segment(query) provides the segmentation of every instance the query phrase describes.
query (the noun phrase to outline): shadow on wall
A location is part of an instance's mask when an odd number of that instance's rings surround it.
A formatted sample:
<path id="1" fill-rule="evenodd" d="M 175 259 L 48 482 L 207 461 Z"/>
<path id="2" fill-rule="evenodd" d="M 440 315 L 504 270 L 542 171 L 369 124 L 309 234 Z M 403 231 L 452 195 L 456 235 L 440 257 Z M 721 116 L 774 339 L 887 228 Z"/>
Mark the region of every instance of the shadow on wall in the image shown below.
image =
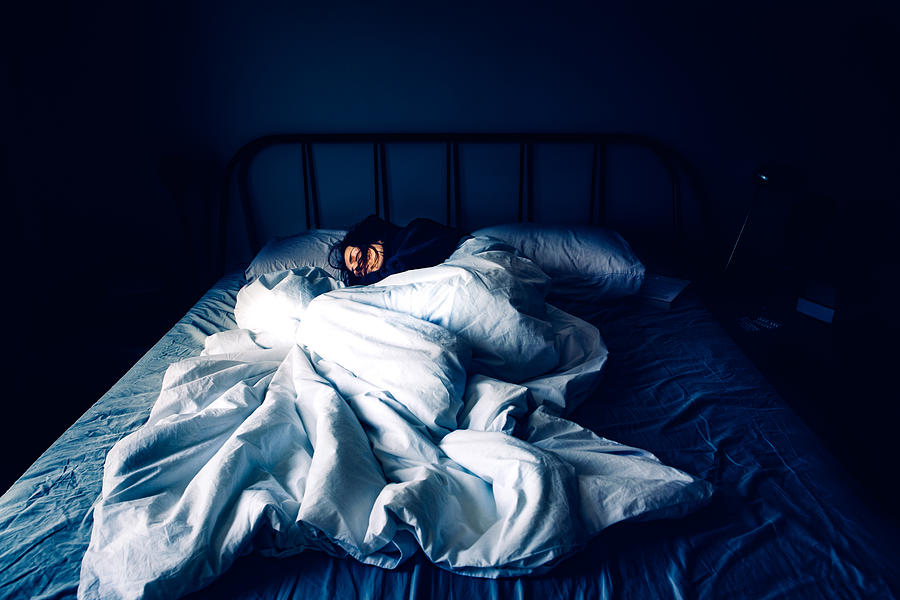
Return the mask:
<path id="1" fill-rule="evenodd" d="M 173 228 L 177 233 L 177 238 L 171 241 L 186 262 L 177 272 L 179 288 L 205 290 L 215 275 L 216 250 L 211 241 L 215 239 L 219 229 L 216 217 L 219 213 L 221 185 L 221 167 L 216 156 L 209 153 L 194 152 L 177 154 L 165 153 L 159 158 L 158 175 L 170 203 L 169 211 L 177 227 Z"/>

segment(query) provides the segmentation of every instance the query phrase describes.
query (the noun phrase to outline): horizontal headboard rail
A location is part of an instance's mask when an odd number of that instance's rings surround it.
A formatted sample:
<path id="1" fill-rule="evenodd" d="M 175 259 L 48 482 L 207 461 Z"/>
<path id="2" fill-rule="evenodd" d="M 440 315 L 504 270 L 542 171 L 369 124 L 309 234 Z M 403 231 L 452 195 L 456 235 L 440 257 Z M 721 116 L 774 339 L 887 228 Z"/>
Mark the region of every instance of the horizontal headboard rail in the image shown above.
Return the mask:
<path id="1" fill-rule="evenodd" d="M 445 222 L 449 225 L 459 225 L 461 211 L 459 145 L 464 144 L 497 145 L 519 145 L 518 190 L 518 221 L 534 220 L 534 146 L 542 144 L 586 145 L 592 146 L 589 200 L 587 222 L 593 225 L 606 225 L 606 202 L 607 154 L 610 147 L 634 146 L 649 150 L 658 158 L 670 178 L 673 239 L 679 252 L 684 248 L 684 224 L 681 176 L 689 177 L 700 211 L 702 235 L 707 238 L 707 207 L 698 175 L 676 150 L 656 139 L 646 135 L 627 133 L 294 133 L 265 135 L 249 141 L 238 150 L 226 165 L 221 197 L 219 266 L 222 273 L 225 269 L 227 248 L 228 214 L 234 183 L 238 192 L 250 249 L 255 255 L 262 246 L 248 180 L 250 166 L 261 151 L 274 146 L 300 146 L 304 209 L 307 229 L 321 227 L 321 213 L 313 147 L 321 145 L 372 145 L 374 213 L 391 221 L 386 146 L 396 144 L 438 144 L 444 146 Z"/>

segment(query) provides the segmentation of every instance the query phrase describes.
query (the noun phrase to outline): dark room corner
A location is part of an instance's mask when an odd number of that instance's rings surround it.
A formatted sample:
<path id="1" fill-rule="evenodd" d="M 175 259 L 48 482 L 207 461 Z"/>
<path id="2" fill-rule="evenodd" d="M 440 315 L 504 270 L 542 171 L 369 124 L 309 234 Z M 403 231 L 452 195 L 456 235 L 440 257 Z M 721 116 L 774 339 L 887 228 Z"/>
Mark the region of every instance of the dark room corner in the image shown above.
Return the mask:
<path id="1" fill-rule="evenodd" d="M 838 291 L 832 331 L 839 373 L 821 401 L 838 454 L 843 451 L 842 431 L 859 443 L 846 461 L 850 468 L 865 456 L 878 455 L 858 475 L 873 482 L 889 466 L 891 426 L 897 419 L 893 363 L 881 349 L 897 330 L 898 129 L 898 11 L 895 3 L 871 2 L 848 6 L 766 3 L 731 11 L 712 3 L 634 8 L 576 2 L 557 5 L 498 3 L 428 10 L 414 3 L 392 3 L 379 9 L 360 4 L 356 13 L 305 3 L 271 2 L 260 8 L 233 3 L 194 2 L 129 8 L 118 4 L 19 6 L 5 22 L 4 75 L 10 90 L 3 176 L 12 255 L 25 270 L 8 269 L 4 295 L 12 300 L 13 384 L 6 397 L 12 411 L 3 428 L 4 489 L 174 323 L 215 280 L 220 178 L 226 161 L 239 146 L 255 136 L 281 131 L 634 131 L 653 135 L 680 149 L 698 168 L 716 205 L 717 254 L 724 263 L 751 199 L 754 170 L 767 163 L 786 164 L 806 172 L 799 219 L 807 225 L 819 223 L 816 208 L 834 202 L 826 237 L 807 232 L 811 244 L 821 244 L 816 275 Z M 842 419 L 847 404 L 864 405 L 863 415 Z"/>

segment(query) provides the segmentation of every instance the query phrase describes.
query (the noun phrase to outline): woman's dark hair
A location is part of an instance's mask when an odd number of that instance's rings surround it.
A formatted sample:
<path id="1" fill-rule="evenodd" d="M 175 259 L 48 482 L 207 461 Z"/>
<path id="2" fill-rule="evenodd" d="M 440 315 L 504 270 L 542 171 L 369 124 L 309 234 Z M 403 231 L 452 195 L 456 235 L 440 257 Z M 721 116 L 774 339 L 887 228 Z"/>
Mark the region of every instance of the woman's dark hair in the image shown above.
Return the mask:
<path id="1" fill-rule="evenodd" d="M 333 244 L 329 252 L 328 264 L 340 272 L 340 279 L 347 285 L 354 285 L 360 282 L 360 278 L 355 275 L 346 265 L 344 259 L 345 252 L 348 247 L 355 247 L 360 249 L 363 259 L 368 256 L 369 251 L 374 251 L 373 244 L 380 242 L 384 244 L 389 243 L 390 235 L 394 226 L 375 215 L 371 215 L 362 221 L 351 227 L 343 239 Z"/>

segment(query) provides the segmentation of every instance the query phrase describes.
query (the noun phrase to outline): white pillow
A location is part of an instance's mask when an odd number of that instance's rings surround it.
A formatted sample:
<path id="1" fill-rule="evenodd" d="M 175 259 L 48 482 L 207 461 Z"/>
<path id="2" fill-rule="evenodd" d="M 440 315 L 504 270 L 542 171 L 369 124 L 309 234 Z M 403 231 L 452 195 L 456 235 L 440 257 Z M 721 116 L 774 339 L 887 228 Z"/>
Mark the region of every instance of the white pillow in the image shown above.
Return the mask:
<path id="1" fill-rule="evenodd" d="M 515 247 L 519 252 L 533 261 L 552 279 L 549 301 L 557 300 L 581 302 L 606 301 L 637 293 L 643 281 L 646 268 L 619 233 L 601 227 L 581 226 L 572 227 L 540 225 L 531 223 L 518 223 L 486 227 L 471 233 L 476 236 L 485 235 L 499 239 Z"/>
<path id="2" fill-rule="evenodd" d="M 347 232 L 343 230 L 318 229 L 291 236 L 273 238 L 264 246 L 250 264 L 245 271 L 245 278 L 249 280 L 262 274 L 278 272 L 306 266 L 320 267 L 335 278 L 340 278 L 340 272 L 328 264 L 329 250 L 333 244 L 343 239 Z"/>

